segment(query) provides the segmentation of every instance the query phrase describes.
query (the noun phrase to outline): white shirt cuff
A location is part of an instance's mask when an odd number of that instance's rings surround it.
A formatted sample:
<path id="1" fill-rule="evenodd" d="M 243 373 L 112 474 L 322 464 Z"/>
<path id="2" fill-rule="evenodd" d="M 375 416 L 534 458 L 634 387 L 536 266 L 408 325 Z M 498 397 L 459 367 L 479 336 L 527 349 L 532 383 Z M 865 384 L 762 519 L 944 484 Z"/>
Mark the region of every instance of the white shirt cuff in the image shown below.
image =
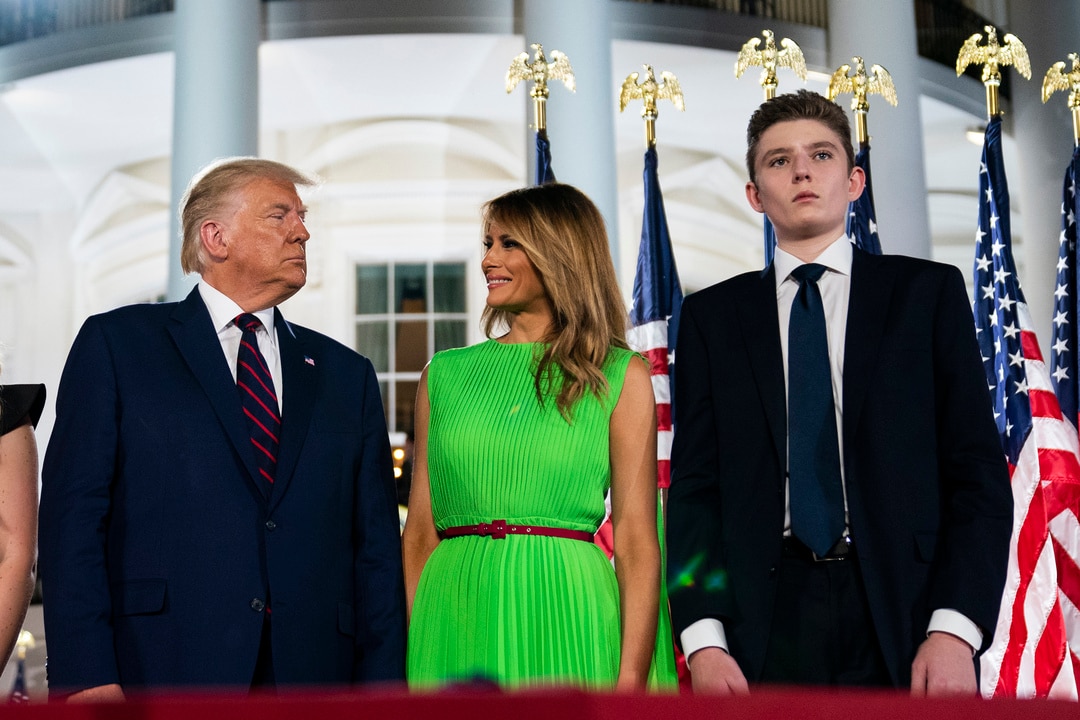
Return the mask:
<path id="1" fill-rule="evenodd" d="M 704 618 L 693 623 L 680 633 L 680 638 L 684 655 L 688 660 L 692 654 L 707 647 L 718 647 L 727 652 L 728 648 L 725 631 L 721 622 L 713 618 Z"/>
<path id="2" fill-rule="evenodd" d="M 932 632 L 944 632 L 955 636 L 963 640 L 971 646 L 973 654 L 981 648 L 983 640 L 983 633 L 979 627 L 962 613 L 953 609 L 938 609 L 933 612 L 927 631 L 927 635 Z"/>

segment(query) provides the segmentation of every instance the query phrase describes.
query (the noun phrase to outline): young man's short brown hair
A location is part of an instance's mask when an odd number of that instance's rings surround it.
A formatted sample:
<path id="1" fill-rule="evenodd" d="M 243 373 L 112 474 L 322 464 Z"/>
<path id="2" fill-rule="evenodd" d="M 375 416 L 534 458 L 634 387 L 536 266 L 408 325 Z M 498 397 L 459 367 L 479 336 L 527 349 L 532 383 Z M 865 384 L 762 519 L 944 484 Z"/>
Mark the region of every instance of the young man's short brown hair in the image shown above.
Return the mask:
<path id="1" fill-rule="evenodd" d="M 775 124 L 780 122 L 806 119 L 819 121 L 838 135 L 847 158 L 849 172 L 854 168 L 855 156 L 851 139 L 850 123 L 845 112 L 840 106 L 817 93 L 806 90 L 800 90 L 795 93 L 783 94 L 766 101 L 753 113 L 747 128 L 747 148 L 746 161 L 750 182 L 756 182 L 755 161 L 759 142 L 765 131 Z"/>

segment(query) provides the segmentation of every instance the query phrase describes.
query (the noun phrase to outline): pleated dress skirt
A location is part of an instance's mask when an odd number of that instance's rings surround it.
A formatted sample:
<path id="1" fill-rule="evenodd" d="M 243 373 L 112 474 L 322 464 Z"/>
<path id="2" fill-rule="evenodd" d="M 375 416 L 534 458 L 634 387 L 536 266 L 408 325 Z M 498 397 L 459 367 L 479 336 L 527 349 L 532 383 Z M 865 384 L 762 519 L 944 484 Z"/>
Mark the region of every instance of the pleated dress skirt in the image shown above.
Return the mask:
<path id="1" fill-rule="evenodd" d="M 456 684 L 489 683 L 508 688 L 569 686 L 602 690 L 615 686 L 620 656 L 619 590 L 611 563 L 596 544 L 574 539 L 527 535 L 487 536 L 470 535 L 442 540 L 429 558 L 420 579 L 409 627 L 407 665 L 409 686 L 418 690 Z M 574 406 L 570 423 L 559 413 L 553 398 L 540 402 L 532 379 L 538 344 L 504 344 L 491 340 L 475 346 L 438 353 L 427 368 L 430 411 L 428 465 L 433 513 L 437 529 L 505 520 L 511 523 L 594 532 L 605 516 L 605 495 L 610 483 L 608 426 L 632 352 L 613 348 L 604 369 L 610 388 L 605 397 L 587 396 Z M 653 673 L 655 687 L 675 685 L 668 625 L 667 647 Z"/>

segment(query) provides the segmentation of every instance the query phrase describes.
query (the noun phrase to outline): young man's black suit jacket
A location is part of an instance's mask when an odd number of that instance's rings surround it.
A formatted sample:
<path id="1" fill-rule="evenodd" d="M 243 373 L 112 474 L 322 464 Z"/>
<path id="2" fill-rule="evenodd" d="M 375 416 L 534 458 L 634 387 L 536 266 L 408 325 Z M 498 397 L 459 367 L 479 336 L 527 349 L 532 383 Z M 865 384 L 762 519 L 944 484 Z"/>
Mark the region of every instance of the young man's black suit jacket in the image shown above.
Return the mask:
<path id="1" fill-rule="evenodd" d="M 950 266 L 899 256 L 877 256 L 854 250 L 843 369 L 843 457 L 850 526 L 878 638 L 893 681 L 898 686 L 910 685 L 910 665 L 935 608 L 957 610 L 982 628 L 986 648 L 995 626 L 1004 580 L 1013 517 L 1008 471 L 1000 447 L 961 273 Z M 676 392 L 672 482 L 669 499 L 669 591 L 676 634 L 703 617 L 722 620 L 733 656 L 751 683 L 760 678 L 768 640 L 785 525 L 786 398 L 773 267 L 764 272 L 744 274 L 689 296 L 683 306 L 675 361 Z"/>

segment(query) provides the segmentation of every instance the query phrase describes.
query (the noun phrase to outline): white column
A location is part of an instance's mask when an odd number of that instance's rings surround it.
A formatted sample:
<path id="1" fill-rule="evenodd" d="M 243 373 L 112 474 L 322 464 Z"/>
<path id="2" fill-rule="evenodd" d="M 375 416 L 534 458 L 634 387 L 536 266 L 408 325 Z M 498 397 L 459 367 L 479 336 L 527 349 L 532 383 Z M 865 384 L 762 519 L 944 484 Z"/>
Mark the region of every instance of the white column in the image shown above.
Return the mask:
<path id="1" fill-rule="evenodd" d="M 1004 102 L 1006 126 L 1017 143 L 1017 168 L 1008 167 L 1012 206 L 1020 210 L 1020 222 L 1013 221 L 1014 234 L 1022 230 L 1022 257 L 1021 278 L 1025 295 L 1044 355 L 1049 356 L 1058 252 L 1062 185 L 1065 169 L 1070 162 L 1073 146 L 1071 117 L 1066 105 L 1066 93 L 1056 92 L 1047 104 L 1040 102 L 1043 76 L 1054 62 L 1065 61 L 1068 69 L 1067 53 L 1080 51 L 1080 3 L 1057 0 L 1027 0 L 1012 3 L 1008 30 L 1025 42 L 1033 68 L 1031 80 L 1026 82 L 1011 66 L 1001 71 L 1010 75 L 1011 102 Z M 999 40 L 1003 36 L 1005 28 L 999 28 Z"/>
<path id="2" fill-rule="evenodd" d="M 559 50 L 567 55 L 575 71 L 577 91 L 573 96 L 560 84 L 552 84 L 547 107 L 547 132 L 551 143 L 552 167 L 558 180 L 578 187 L 596 203 L 606 221 L 611 249 L 617 272 L 619 266 L 617 214 L 617 185 L 614 126 L 616 90 L 612 76 L 609 0 L 523 0 L 523 28 L 526 50 L 531 43 L 541 43 L 549 60 L 551 50 Z M 533 163 L 530 129 L 529 166 L 531 180 Z M 525 99 L 528 103 L 531 123 L 531 101 L 525 92 Z"/>
<path id="3" fill-rule="evenodd" d="M 256 155 L 258 147 L 258 49 L 262 31 L 260 0 L 175 0 L 175 73 L 168 298 L 174 300 L 182 298 L 198 278 L 184 278 L 180 266 L 179 200 L 194 172 L 215 158 L 236 155 Z"/>
<path id="4" fill-rule="evenodd" d="M 867 65 L 880 64 L 893 76 L 899 98 L 899 106 L 894 108 L 878 95 L 870 96 L 868 122 L 872 150 L 871 157 L 878 226 L 883 252 L 927 258 L 931 257 L 931 242 L 923 148 L 917 41 L 913 0 L 828 0 L 828 56 L 830 73 L 842 64 L 851 64 L 852 55 L 862 56 Z M 850 95 L 837 99 L 850 108 Z"/>

